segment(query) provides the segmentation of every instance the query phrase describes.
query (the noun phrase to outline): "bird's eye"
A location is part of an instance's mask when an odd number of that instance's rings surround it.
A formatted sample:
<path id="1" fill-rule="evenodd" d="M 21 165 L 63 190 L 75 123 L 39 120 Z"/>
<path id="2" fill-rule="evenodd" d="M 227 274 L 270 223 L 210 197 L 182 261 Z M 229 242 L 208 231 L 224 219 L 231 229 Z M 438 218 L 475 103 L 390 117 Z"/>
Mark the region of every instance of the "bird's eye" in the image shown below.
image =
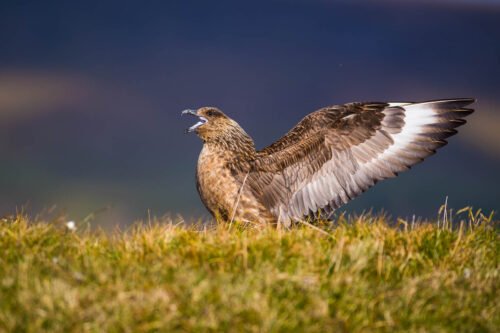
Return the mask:
<path id="1" fill-rule="evenodd" d="M 208 110 L 207 113 L 207 115 L 211 117 L 211 116 L 215 116 L 216 114 L 217 113 L 213 110 Z"/>

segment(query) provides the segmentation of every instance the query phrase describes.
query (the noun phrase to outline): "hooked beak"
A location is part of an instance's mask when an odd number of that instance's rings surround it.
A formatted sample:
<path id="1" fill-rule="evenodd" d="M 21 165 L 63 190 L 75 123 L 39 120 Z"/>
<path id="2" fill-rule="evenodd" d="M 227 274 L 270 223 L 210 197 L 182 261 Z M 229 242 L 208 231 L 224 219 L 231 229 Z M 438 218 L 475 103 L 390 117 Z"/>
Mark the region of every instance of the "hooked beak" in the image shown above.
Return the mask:
<path id="1" fill-rule="evenodd" d="M 203 117 L 198 115 L 195 110 L 189 109 L 182 111 L 181 115 L 185 115 L 187 114 L 198 117 L 199 118 L 199 122 L 185 130 L 185 133 L 189 133 L 194 131 L 199 127 L 203 125 L 208 121 L 207 119 Z"/>

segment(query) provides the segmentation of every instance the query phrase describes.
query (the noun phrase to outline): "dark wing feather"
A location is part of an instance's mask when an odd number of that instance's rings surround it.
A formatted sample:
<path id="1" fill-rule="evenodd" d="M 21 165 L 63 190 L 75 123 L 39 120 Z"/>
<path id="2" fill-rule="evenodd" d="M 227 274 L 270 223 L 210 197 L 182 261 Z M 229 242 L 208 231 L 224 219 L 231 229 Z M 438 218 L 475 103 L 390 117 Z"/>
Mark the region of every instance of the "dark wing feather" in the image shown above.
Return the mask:
<path id="1" fill-rule="evenodd" d="M 252 172 L 249 174 L 248 183 L 254 193 L 273 214 L 282 221 L 296 220 L 315 213 L 320 209 L 326 213 L 346 203 L 375 184 L 379 180 L 393 177 L 434 153 L 436 149 L 446 144 L 446 138 L 456 133 L 455 128 L 465 123 L 464 117 L 470 114 L 472 110 L 463 108 L 474 101 L 470 99 L 433 101 L 422 103 L 355 103 L 324 108 L 308 115 L 288 133 L 278 141 L 258 152 Z"/>

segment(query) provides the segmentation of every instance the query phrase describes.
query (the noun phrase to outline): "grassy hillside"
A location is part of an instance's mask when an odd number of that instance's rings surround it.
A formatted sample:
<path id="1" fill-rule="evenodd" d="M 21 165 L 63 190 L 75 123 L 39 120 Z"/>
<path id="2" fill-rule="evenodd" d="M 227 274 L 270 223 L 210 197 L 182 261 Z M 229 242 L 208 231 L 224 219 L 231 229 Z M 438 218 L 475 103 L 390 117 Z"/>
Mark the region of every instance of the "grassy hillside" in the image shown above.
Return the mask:
<path id="1" fill-rule="evenodd" d="M 210 227 L 176 225 L 168 221 L 156 221 L 137 225 L 129 230 L 111 233 L 91 232 L 82 224 L 72 231 L 64 223 L 32 221 L 22 216 L 0 219 L 0 332 L 125 332 L 219 331 L 288 332 L 297 331 L 320 332 L 391 332 L 395 331 L 428 332 L 500 332 L 500 246 L 498 228 L 490 217 L 467 210 L 454 217 L 454 228 L 448 218 L 423 224 L 402 220 L 390 227 L 383 216 L 339 217 L 335 224 L 300 225 L 289 231 L 271 229 L 249 230 L 237 225 L 230 227 L 222 224 Z"/>

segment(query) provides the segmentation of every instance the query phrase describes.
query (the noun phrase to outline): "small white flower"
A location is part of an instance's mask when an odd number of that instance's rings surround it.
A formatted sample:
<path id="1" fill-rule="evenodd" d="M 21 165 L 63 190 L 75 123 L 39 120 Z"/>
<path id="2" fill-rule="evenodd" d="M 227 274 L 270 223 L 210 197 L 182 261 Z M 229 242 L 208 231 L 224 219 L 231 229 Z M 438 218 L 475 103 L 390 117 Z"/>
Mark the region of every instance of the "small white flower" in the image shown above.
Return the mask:
<path id="1" fill-rule="evenodd" d="M 76 223 L 73 221 L 68 221 L 66 224 L 67 229 L 71 231 L 77 230 L 76 229 Z"/>
<path id="2" fill-rule="evenodd" d="M 465 279 L 469 279 L 471 275 L 471 270 L 469 268 L 465 268 L 463 272 L 464 276 Z"/>

